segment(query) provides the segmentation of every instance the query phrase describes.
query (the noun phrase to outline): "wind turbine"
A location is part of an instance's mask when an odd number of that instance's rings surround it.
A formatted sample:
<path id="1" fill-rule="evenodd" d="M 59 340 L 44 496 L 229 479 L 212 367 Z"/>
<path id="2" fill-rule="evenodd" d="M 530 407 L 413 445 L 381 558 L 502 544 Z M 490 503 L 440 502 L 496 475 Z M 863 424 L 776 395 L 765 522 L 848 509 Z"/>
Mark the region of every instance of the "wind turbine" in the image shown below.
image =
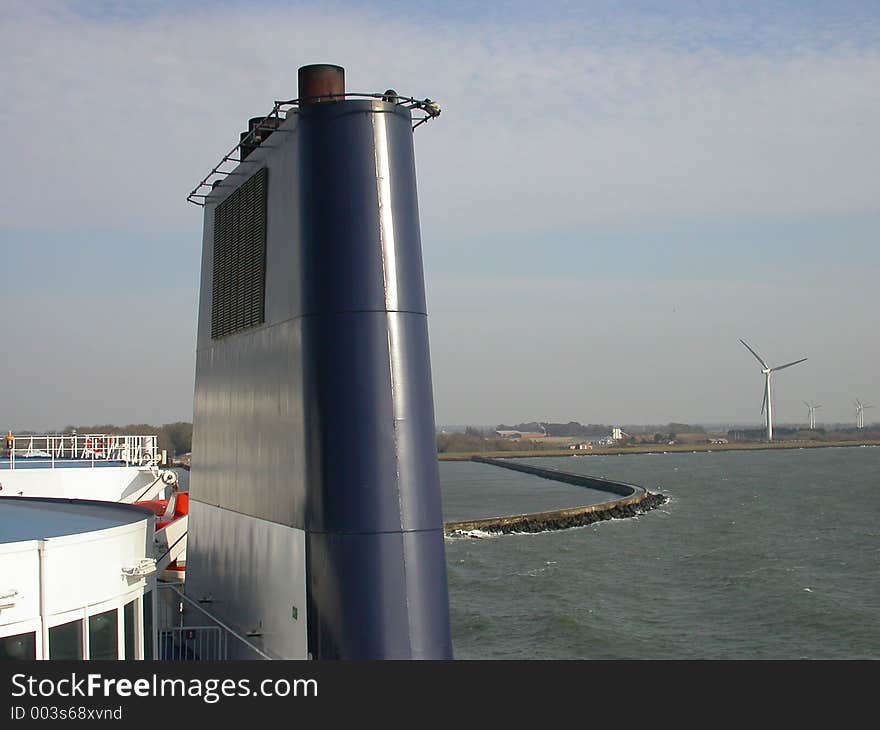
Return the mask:
<path id="1" fill-rule="evenodd" d="M 864 429 L 864 410 L 869 408 L 873 408 L 874 406 L 870 404 L 863 404 L 860 400 L 856 399 L 855 404 L 856 406 L 857 424 L 856 423 L 858 429 Z"/>
<path id="2" fill-rule="evenodd" d="M 759 361 L 762 366 L 762 372 L 765 377 L 765 387 L 761 413 L 766 413 L 766 418 L 767 440 L 772 441 L 773 432 L 772 429 L 772 411 L 771 388 L 770 382 L 772 373 L 787 368 L 805 361 L 808 358 L 803 358 L 783 365 L 771 368 L 744 340 L 740 339 L 740 341 L 754 356 Z"/>
<path id="3" fill-rule="evenodd" d="M 809 413 L 809 426 L 810 430 L 814 430 L 815 426 L 815 410 L 816 410 L 822 407 L 820 404 L 814 404 L 812 405 L 804 400 L 804 404 L 808 407 Z"/>

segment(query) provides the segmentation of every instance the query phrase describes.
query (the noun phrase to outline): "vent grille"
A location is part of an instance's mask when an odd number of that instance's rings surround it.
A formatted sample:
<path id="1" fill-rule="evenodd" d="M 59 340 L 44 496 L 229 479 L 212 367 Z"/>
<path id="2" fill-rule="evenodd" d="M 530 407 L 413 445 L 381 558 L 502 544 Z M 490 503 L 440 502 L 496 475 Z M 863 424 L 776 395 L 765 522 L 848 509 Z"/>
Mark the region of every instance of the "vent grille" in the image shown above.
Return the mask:
<path id="1" fill-rule="evenodd" d="M 211 337 L 216 339 L 265 322 L 265 296 L 266 220 L 268 171 L 263 167 L 217 206 L 214 213 Z"/>

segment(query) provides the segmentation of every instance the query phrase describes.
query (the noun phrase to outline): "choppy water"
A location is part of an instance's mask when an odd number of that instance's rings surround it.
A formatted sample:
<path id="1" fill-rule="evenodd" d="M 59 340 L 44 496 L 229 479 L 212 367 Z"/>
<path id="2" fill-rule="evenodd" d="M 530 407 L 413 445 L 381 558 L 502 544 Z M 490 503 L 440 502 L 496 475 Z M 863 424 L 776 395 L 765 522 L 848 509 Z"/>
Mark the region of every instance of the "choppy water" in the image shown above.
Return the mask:
<path id="1" fill-rule="evenodd" d="M 599 659 L 604 658 L 697 659 L 880 658 L 880 448 L 833 448 L 806 450 L 546 458 L 528 460 L 535 464 L 640 484 L 672 498 L 662 507 L 636 519 L 607 521 L 567 531 L 494 537 L 480 540 L 449 539 L 446 543 L 455 658 Z M 595 500 L 597 493 L 485 465 L 440 462 L 447 520 L 571 506 Z"/>

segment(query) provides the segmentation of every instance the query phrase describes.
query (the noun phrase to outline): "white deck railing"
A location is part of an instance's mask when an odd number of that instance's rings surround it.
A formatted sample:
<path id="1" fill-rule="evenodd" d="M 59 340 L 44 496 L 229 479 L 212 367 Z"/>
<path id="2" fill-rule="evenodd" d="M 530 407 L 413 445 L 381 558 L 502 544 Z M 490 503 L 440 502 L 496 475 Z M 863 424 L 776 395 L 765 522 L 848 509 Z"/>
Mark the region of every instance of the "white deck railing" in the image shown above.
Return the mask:
<path id="1" fill-rule="evenodd" d="M 121 462 L 127 465 L 147 465 L 159 463 L 161 456 L 156 435 L 75 434 L 37 435 L 14 436 L 6 439 L 5 446 L 8 463 L 7 468 L 16 469 L 16 461 L 21 461 L 22 467 L 40 463 L 54 468 L 59 461 L 68 466 L 71 462 L 90 463 L 93 467 L 96 462 Z"/>

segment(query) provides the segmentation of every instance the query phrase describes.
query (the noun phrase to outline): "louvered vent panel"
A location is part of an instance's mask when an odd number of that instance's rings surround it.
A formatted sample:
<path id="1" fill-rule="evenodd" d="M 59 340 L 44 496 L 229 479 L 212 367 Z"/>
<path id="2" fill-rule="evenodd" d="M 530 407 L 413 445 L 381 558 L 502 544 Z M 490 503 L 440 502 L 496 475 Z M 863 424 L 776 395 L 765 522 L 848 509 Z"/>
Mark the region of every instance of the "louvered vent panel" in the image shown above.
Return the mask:
<path id="1" fill-rule="evenodd" d="M 266 168 L 262 168 L 217 206 L 214 213 L 214 220 L 211 337 L 217 339 L 264 322 L 267 184 L 268 173 Z"/>

